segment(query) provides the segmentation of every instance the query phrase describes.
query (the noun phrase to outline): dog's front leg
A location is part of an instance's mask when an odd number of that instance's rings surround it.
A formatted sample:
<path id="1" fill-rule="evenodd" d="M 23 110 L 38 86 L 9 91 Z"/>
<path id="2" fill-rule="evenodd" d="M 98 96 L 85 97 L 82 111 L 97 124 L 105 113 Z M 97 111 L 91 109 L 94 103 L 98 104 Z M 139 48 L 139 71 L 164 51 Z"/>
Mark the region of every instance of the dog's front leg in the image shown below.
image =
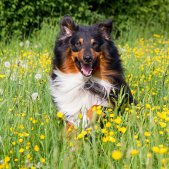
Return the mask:
<path id="1" fill-rule="evenodd" d="M 90 80 L 86 82 L 84 86 L 84 89 L 87 90 L 103 99 L 107 99 L 108 95 L 106 89 L 104 88 L 105 87 L 96 82 L 94 82 Z"/>

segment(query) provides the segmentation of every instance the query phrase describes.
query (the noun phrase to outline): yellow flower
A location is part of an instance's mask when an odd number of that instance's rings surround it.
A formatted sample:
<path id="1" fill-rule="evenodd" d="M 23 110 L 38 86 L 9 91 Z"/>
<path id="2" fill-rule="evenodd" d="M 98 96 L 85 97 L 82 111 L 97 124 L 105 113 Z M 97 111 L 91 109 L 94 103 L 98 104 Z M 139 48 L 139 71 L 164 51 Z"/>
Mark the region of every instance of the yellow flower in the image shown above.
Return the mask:
<path id="1" fill-rule="evenodd" d="M 79 139 L 83 138 L 84 137 L 83 133 L 81 133 L 76 137 Z"/>
<path id="2" fill-rule="evenodd" d="M 115 116 L 112 112 L 109 116 L 111 117 L 111 118 Z"/>
<path id="3" fill-rule="evenodd" d="M 162 164 L 166 164 L 168 160 L 168 158 L 163 158 L 161 161 Z"/>
<path id="4" fill-rule="evenodd" d="M 14 162 L 18 162 L 18 158 L 16 158 L 15 157 Z"/>
<path id="5" fill-rule="evenodd" d="M 164 122 L 159 122 L 159 125 L 163 128 L 167 127 L 166 126 L 166 123 Z"/>
<path id="6" fill-rule="evenodd" d="M 138 139 L 138 135 L 134 135 L 134 138 L 137 139 Z"/>
<path id="7" fill-rule="evenodd" d="M 159 153 L 160 150 L 159 147 L 155 146 L 153 148 L 152 146 L 152 151 L 155 153 Z"/>
<path id="8" fill-rule="evenodd" d="M 92 107 L 92 112 L 96 111 L 97 107 L 95 106 Z"/>
<path id="9" fill-rule="evenodd" d="M 122 127 L 118 129 L 120 132 L 125 133 L 126 132 L 126 128 L 124 127 Z"/>
<path id="10" fill-rule="evenodd" d="M 7 163 L 10 161 L 10 157 L 8 156 L 7 155 L 4 159 L 4 162 Z"/>
<path id="11" fill-rule="evenodd" d="M 116 142 L 116 139 L 110 136 L 108 138 L 110 142 L 114 142 L 112 143 Z"/>
<path id="12" fill-rule="evenodd" d="M 167 117 L 167 113 L 165 112 L 159 113 L 161 112 L 157 112 L 158 117 L 162 119 L 166 119 Z"/>
<path id="13" fill-rule="evenodd" d="M 17 141 L 20 143 L 24 142 L 23 141 L 23 139 L 21 138 Z"/>
<path id="14" fill-rule="evenodd" d="M 29 154 L 27 154 L 27 158 L 30 159 L 31 157 L 31 155 Z"/>
<path id="15" fill-rule="evenodd" d="M 159 154 L 166 154 L 168 150 L 168 148 L 167 147 L 163 147 L 159 149 Z"/>
<path id="16" fill-rule="evenodd" d="M 163 100 L 166 101 L 169 99 L 167 97 L 163 97 Z"/>
<path id="17" fill-rule="evenodd" d="M 109 122 L 107 122 L 106 125 L 107 128 L 111 127 L 111 123 Z"/>
<path id="18" fill-rule="evenodd" d="M 33 124 L 36 124 L 38 120 L 34 119 L 32 121 Z"/>
<path id="19" fill-rule="evenodd" d="M 109 133 L 110 136 L 114 135 L 114 132 L 112 131 L 110 132 Z"/>
<path id="20" fill-rule="evenodd" d="M 100 131 L 105 134 L 109 132 L 104 128 Z"/>
<path id="21" fill-rule="evenodd" d="M 152 157 L 152 154 L 151 153 L 147 153 L 147 157 L 150 158 Z"/>
<path id="22" fill-rule="evenodd" d="M 95 130 L 98 130 L 98 126 L 96 124 L 94 127 Z"/>
<path id="23" fill-rule="evenodd" d="M 32 166 L 31 165 L 31 169 L 36 169 L 36 167 Z"/>
<path id="24" fill-rule="evenodd" d="M 16 143 L 15 140 L 14 142 L 13 140 L 12 145 L 14 145 L 15 147 Z"/>
<path id="25" fill-rule="evenodd" d="M 113 109 L 110 108 L 106 111 L 110 112 L 113 112 Z"/>
<path id="26" fill-rule="evenodd" d="M 116 144 L 117 147 L 121 147 L 121 143 L 120 142 Z"/>
<path id="27" fill-rule="evenodd" d="M 39 147 L 40 146 L 36 145 L 35 144 L 34 151 L 38 152 L 39 151 Z"/>
<path id="28" fill-rule="evenodd" d="M 140 141 L 138 140 L 135 142 L 137 143 L 137 147 L 140 147 L 141 145 Z"/>
<path id="29" fill-rule="evenodd" d="M 73 143 L 71 141 L 69 144 L 70 147 L 73 147 Z"/>
<path id="30" fill-rule="evenodd" d="M 4 169 L 6 165 L 2 163 L 1 165 L 0 163 L 0 169 Z"/>
<path id="31" fill-rule="evenodd" d="M 63 119 L 64 117 L 63 113 L 61 112 L 57 112 L 57 117 Z"/>
<path id="32" fill-rule="evenodd" d="M 81 113 L 79 113 L 78 116 L 79 119 L 83 119 L 81 118 L 83 117 Z"/>
<path id="33" fill-rule="evenodd" d="M 118 160 L 122 158 L 122 153 L 118 150 L 114 150 L 112 153 L 112 157 L 114 160 Z"/>
<path id="34" fill-rule="evenodd" d="M 108 142 L 109 138 L 107 137 L 102 137 L 102 142 Z"/>
<path id="35" fill-rule="evenodd" d="M 146 132 L 148 131 L 144 132 L 144 136 L 149 137 L 151 135 L 150 132 Z"/>
<path id="36" fill-rule="evenodd" d="M 4 74 L 0 74 L 0 78 L 5 78 L 5 75 Z"/>
<path id="37" fill-rule="evenodd" d="M 44 163 L 45 163 L 46 159 L 45 161 L 45 158 L 41 158 L 41 162 Z"/>
<path id="38" fill-rule="evenodd" d="M 162 135 L 165 133 L 163 131 L 159 131 L 159 134 Z"/>
<path id="39" fill-rule="evenodd" d="M 150 104 L 146 104 L 145 108 L 146 107 L 148 109 L 152 108 L 151 107 L 151 105 Z"/>
<path id="40" fill-rule="evenodd" d="M 23 147 L 22 149 L 21 147 L 19 150 L 20 153 L 23 153 L 24 151 Z"/>
<path id="41" fill-rule="evenodd" d="M 149 139 L 145 139 L 146 144 L 147 143 L 150 143 L 150 140 Z"/>
<path id="42" fill-rule="evenodd" d="M 100 109 L 99 109 L 95 112 L 99 115 L 103 114 L 102 113 L 102 110 Z"/>
<path id="43" fill-rule="evenodd" d="M 45 135 L 41 134 L 40 137 L 41 140 L 45 139 Z"/>
<path id="44" fill-rule="evenodd" d="M 28 137 L 29 135 L 30 134 L 25 132 L 23 133 L 25 137 Z"/>
<path id="45" fill-rule="evenodd" d="M 22 131 L 24 128 L 24 126 L 23 125 L 19 125 L 19 127 Z"/>
<path id="46" fill-rule="evenodd" d="M 138 150 L 134 149 L 130 151 L 130 155 L 132 155 L 133 156 L 138 154 L 140 152 Z"/>
<path id="47" fill-rule="evenodd" d="M 27 145 L 26 147 L 26 151 L 27 150 L 31 147 Z"/>
<path id="48" fill-rule="evenodd" d="M 102 107 L 101 106 L 97 106 L 97 110 L 100 110 Z"/>
<path id="49" fill-rule="evenodd" d="M 116 117 L 118 118 L 114 119 L 114 121 L 116 124 L 120 124 L 122 120 L 121 119 L 120 117 Z"/>

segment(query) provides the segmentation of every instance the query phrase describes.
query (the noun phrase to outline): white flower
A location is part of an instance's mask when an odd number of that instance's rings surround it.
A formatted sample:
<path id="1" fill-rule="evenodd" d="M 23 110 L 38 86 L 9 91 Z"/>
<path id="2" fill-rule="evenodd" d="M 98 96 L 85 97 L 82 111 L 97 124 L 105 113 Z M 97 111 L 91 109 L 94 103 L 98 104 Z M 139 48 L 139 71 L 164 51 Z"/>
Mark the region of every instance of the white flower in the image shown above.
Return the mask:
<path id="1" fill-rule="evenodd" d="M 12 65 L 9 64 L 11 63 L 7 61 L 5 63 L 4 61 L 4 65 L 7 69 L 8 68 Z"/>
<path id="2" fill-rule="evenodd" d="M 41 73 L 40 75 L 39 73 L 35 75 L 35 79 L 37 80 L 41 79 L 42 75 L 41 77 Z"/>
<path id="3" fill-rule="evenodd" d="M 19 45 L 21 47 L 23 47 L 24 43 L 22 42 L 20 42 Z"/>
<path id="4" fill-rule="evenodd" d="M 38 97 L 38 93 L 36 92 L 31 95 L 33 101 L 35 101 Z"/>
<path id="5" fill-rule="evenodd" d="M 17 76 L 18 76 L 17 72 L 13 72 L 10 77 L 10 80 L 15 81 L 17 80 Z"/>
<path id="6" fill-rule="evenodd" d="M 36 168 L 41 168 L 42 166 L 41 162 L 39 162 L 36 164 Z"/>
<path id="7" fill-rule="evenodd" d="M 38 45 L 35 45 L 34 48 L 38 48 Z"/>
<path id="8" fill-rule="evenodd" d="M 120 52 L 123 53 L 127 52 L 126 51 L 126 49 L 124 48 L 120 48 Z"/>
<path id="9" fill-rule="evenodd" d="M 4 160 L 0 160 L 0 165 L 4 163 Z"/>
<path id="10" fill-rule="evenodd" d="M 27 39 L 25 43 L 27 48 L 29 47 L 30 43 L 29 39 L 28 41 Z"/>

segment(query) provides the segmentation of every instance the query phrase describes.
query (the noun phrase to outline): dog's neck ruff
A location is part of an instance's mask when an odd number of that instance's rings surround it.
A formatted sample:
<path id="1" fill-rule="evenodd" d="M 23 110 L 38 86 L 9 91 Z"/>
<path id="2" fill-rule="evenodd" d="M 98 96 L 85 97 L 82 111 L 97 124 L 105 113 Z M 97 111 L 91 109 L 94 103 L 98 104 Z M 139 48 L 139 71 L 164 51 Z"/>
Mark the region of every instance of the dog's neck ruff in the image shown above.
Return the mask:
<path id="1" fill-rule="evenodd" d="M 66 120 L 72 123 L 76 126 L 79 126 L 80 121 L 77 114 L 82 113 L 83 117 L 82 122 L 82 126 L 85 127 L 87 126 L 87 117 L 86 113 L 88 109 L 89 109 L 94 105 L 108 106 L 109 104 L 107 100 L 108 99 L 98 97 L 98 96 L 92 93 L 88 90 L 85 90 L 84 87 L 85 83 L 90 79 L 90 80 L 98 83 L 104 87 L 106 90 L 108 96 L 110 92 L 110 91 L 113 86 L 110 83 L 100 79 L 90 76 L 92 77 L 87 77 L 83 76 L 80 72 L 76 74 L 66 74 L 62 72 L 57 69 L 52 72 L 57 76 L 54 80 L 51 80 L 50 89 L 51 87 L 51 94 L 53 98 L 53 100 L 57 107 L 60 112 L 64 113 Z"/>

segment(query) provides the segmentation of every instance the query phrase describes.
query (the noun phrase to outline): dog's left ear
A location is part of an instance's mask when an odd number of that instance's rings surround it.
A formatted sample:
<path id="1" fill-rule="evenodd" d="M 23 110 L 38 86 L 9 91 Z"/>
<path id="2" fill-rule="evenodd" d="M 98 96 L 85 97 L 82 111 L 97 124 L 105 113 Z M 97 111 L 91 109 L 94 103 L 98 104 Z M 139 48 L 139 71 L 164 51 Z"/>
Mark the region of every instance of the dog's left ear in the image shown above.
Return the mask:
<path id="1" fill-rule="evenodd" d="M 71 37 L 76 28 L 76 26 L 73 20 L 70 16 L 65 16 L 61 21 L 61 25 L 60 23 L 61 29 L 61 35 L 62 37 L 60 38 L 64 39 L 68 37 Z"/>
<path id="2" fill-rule="evenodd" d="M 112 25 L 112 20 L 108 20 L 102 23 L 99 23 L 98 26 L 99 30 L 102 34 L 103 36 L 106 40 L 110 40 L 111 39 Z"/>

